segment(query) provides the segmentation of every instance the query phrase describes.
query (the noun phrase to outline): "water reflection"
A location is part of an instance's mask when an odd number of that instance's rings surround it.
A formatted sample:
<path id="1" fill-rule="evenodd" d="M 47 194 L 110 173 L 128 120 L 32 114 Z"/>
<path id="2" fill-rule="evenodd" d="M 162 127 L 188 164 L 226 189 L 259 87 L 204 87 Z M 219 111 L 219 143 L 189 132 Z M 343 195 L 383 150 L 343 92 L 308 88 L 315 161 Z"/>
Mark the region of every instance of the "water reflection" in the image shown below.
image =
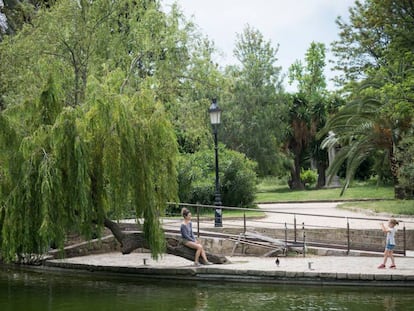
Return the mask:
<path id="1" fill-rule="evenodd" d="M 116 277 L 110 278 L 91 274 L 81 275 L 40 273 L 6 269 L 0 269 L 0 310 L 4 311 L 35 310 L 51 310 L 55 311 L 72 310 L 98 310 L 102 311 L 131 310 L 184 310 L 188 311 L 233 310 L 242 311 L 255 310 L 304 310 L 308 311 L 317 310 L 351 310 L 376 311 L 380 310 L 389 311 L 396 310 L 400 311 L 411 310 L 414 303 L 414 298 L 410 289 L 337 287 L 322 287 L 244 284 L 231 283 L 227 284 L 161 280 L 153 281 L 124 277 Z"/>

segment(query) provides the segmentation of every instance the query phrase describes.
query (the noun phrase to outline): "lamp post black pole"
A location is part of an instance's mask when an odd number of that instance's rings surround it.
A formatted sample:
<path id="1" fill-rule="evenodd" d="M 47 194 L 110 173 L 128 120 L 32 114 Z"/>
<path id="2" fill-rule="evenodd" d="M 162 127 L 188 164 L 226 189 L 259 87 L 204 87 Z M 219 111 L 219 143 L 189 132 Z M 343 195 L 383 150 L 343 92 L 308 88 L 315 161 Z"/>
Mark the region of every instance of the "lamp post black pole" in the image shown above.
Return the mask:
<path id="1" fill-rule="evenodd" d="M 215 149 L 215 171 L 216 175 L 215 182 L 215 198 L 214 202 L 215 208 L 215 227 L 222 227 L 222 210 L 221 205 L 222 205 L 220 192 L 219 173 L 218 149 L 218 138 L 217 140 L 218 132 L 218 127 L 221 122 L 221 114 L 222 110 L 219 107 L 215 98 L 213 98 L 209 111 L 211 124 L 213 128 L 214 139 Z"/>
<path id="2" fill-rule="evenodd" d="M 213 131 L 214 135 L 215 153 L 215 198 L 214 205 L 216 206 L 215 211 L 215 227 L 222 227 L 222 209 L 220 208 L 222 204 L 221 199 L 220 189 L 219 176 L 219 170 L 218 149 L 218 141 L 217 136 L 218 128 L 217 130 L 218 125 L 214 125 Z"/>

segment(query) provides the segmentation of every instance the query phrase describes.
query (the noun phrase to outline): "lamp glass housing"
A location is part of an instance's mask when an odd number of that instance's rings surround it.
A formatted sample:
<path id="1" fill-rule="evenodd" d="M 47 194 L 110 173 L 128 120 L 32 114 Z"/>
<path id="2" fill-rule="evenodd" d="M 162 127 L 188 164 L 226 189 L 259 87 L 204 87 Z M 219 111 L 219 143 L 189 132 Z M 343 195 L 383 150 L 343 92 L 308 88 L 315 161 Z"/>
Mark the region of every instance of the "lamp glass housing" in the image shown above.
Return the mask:
<path id="1" fill-rule="evenodd" d="M 221 114 L 222 110 L 218 107 L 216 100 L 213 100 L 213 101 L 209 109 L 210 119 L 212 125 L 219 125 L 221 121 Z"/>

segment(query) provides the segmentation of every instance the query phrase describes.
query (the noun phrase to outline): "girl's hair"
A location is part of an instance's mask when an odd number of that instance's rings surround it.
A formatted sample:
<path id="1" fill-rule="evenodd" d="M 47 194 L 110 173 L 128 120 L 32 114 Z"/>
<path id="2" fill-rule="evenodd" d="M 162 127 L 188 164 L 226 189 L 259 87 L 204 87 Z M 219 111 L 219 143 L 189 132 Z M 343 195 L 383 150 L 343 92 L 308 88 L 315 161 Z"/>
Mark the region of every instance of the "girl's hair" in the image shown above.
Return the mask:
<path id="1" fill-rule="evenodd" d="M 188 209 L 184 207 L 183 209 L 182 207 L 181 214 L 184 218 L 187 217 L 190 212 L 190 210 L 188 210 Z"/>
<path id="2" fill-rule="evenodd" d="M 398 225 L 399 223 L 396 219 L 392 218 L 388 221 L 394 225 Z"/>

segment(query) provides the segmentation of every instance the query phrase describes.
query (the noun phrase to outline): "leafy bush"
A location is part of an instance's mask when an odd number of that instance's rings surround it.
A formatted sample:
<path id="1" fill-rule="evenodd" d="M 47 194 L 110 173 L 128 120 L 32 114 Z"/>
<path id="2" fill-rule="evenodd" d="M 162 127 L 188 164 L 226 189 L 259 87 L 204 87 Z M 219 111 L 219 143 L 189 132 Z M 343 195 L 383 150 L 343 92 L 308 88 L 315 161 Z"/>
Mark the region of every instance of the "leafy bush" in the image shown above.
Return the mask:
<path id="1" fill-rule="evenodd" d="M 256 163 L 246 158 L 243 154 L 226 149 L 224 146 L 220 145 L 219 150 L 219 170 L 220 192 L 223 206 L 253 207 L 257 183 L 257 179 L 255 171 L 256 167 Z M 203 150 L 192 154 L 182 154 L 179 161 L 178 170 L 179 197 L 181 202 L 192 203 L 197 203 L 209 205 L 214 205 L 215 183 L 215 156 L 213 150 Z"/>
<path id="2" fill-rule="evenodd" d="M 400 168 L 398 180 L 399 182 L 399 191 L 402 192 L 402 197 L 409 199 L 414 199 L 414 136 L 408 135 L 400 142 L 397 150 L 396 157 L 400 164 Z"/>
<path id="3" fill-rule="evenodd" d="M 302 169 L 301 172 L 300 176 L 301 180 L 305 186 L 310 187 L 316 184 L 317 178 L 318 180 L 318 175 L 314 170 L 308 169 L 306 170 Z"/>

